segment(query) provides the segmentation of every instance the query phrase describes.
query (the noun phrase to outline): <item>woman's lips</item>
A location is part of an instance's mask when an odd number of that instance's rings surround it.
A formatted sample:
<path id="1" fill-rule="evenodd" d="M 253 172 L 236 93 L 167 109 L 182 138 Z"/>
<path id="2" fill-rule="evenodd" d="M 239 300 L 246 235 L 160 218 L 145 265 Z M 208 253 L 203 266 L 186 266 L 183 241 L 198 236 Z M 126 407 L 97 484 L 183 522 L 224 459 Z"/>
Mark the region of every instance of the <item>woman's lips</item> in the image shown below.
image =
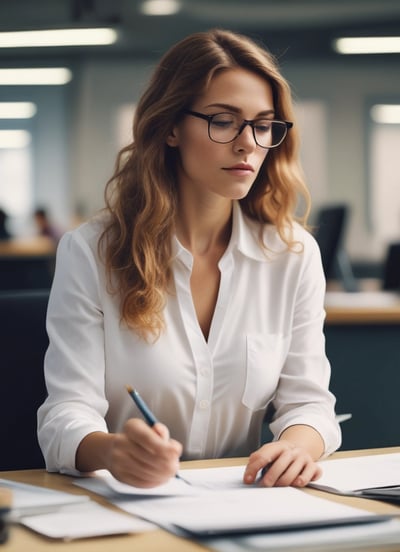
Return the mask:
<path id="1" fill-rule="evenodd" d="M 254 172 L 254 170 L 252 166 L 247 164 L 239 164 L 223 169 L 231 173 L 239 176 L 244 175 L 248 175 Z"/>

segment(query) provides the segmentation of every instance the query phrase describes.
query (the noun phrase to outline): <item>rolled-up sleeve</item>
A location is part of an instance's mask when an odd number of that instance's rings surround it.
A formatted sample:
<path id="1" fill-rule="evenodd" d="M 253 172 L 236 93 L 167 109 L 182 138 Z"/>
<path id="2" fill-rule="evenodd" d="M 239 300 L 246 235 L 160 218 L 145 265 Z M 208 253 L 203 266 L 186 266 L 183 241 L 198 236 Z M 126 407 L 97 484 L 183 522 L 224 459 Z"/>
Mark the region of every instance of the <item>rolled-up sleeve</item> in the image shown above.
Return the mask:
<path id="1" fill-rule="evenodd" d="M 79 234 L 72 232 L 64 235 L 58 246 L 55 275 L 50 295 L 47 318 L 47 330 L 49 338 L 49 345 L 45 358 L 45 376 L 48 393 L 48 397 L 38 411 L 38 439 L 49 471 L 59 471 L 63 473 L 76 474 L 75 461 L 76 451 L 80 442 L 87 434 L 97 431 L 107 431 L 104 417 L 108 407 L 104 392 L 104 327 L 99 288 L 99 275 L 94 253 Z"/>
<path id="2" fill-rule="evenodd" d="M 324 308 L 325 282 L 320 254 L 315 240 L 308 235 L 303 255 L 303 265 L 299 276 L 295 293 L 293 320 L 289 350 L 281 374 L 274 401 L 275 414 L 270 428 L 276 439 L 289 426 L 301 424 L 309 425 L 319 432 L 325 444 L 325 456 L 335 451 L 341 445 L 341 431 L 335 417 L 335 397 L 329 390 L 331 367 L 325 352 L 325 340 L 323 329 L 325 314 Z"/>

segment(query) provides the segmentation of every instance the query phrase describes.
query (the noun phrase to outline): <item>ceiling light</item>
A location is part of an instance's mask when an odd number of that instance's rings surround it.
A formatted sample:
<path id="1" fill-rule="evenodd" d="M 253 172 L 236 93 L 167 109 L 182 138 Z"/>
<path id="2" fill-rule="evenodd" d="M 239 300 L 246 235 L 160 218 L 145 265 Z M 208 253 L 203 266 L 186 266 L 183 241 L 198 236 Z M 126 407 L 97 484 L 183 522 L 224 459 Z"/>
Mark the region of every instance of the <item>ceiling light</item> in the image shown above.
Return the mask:
<path id="1" fill-rule="evenodd" d="M 158 16 L 173 15 L 179 12 L 181 8 L 181 3 L 177 0 L 145 0 L 141 5 L 140 11 L 145 15 Z"/>
<path id="2" fill-rule="evenodd" d="M 25 130 L 0 130 L 0 148 L 5 149 L 23 148 L 29 145 L 31 140 L 31 136 L 29 132 Z"/>
<path id="3" fill-rule="evenodd" d="M 31 102 L 0 102 L 0 119 L 28 119 L 33 117 L 36 113 L 37 109 L 35 104 Z"/>
<path id="4" fill-rule="evenodd" d="M 372 118 L 376 123 L 391 124 L 400 124 L 400 105 L 392 104 L 375 104 L 371 109 L 370 113 Z"/>
<path id="5" fill-rule="evenodd" d="M 0 85 L 62 85 L 68 83 L 72 78 L 72 74 L 69 69 L 62 67 L 55 67 L 51 68 L 24 68 L 0 69 Z"/>
<path id="6" fill-rule="evenodd" d="M 42 30 L 29 31 L 7 32 L 0 32 L 0 48 L 42 47 L 71 46 L 83 46 L 108 45 L 116 42 L 118 36 L 116 30 L 109 28 L 80 28 L 78 29 L 64 29 Z"/>
<path id="7" fill-rule="evenodd" d="M 394 53 L 400 53 L 400 36 L 389 36 L 385 37 L 349 37 L 336 39 L 333 44 L 334 49 L 341 54 L 371 54 Z"/>

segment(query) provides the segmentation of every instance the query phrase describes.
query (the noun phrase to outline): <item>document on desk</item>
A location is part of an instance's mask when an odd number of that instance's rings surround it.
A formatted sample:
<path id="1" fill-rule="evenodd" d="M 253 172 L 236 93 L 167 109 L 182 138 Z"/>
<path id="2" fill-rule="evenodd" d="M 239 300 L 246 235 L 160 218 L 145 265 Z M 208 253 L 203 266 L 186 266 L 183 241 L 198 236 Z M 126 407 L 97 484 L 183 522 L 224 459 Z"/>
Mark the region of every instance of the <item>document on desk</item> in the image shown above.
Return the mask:
<path id="1" fill-rule="evenodd" d="M 379 550 L 386 550 L 389 545 L 392 551 L 392 545 L 398 545 L 400 541 L 400 520 L 390 519 L 379 523 L 352 525 L 325 528 L 301 529 L 294 531 L 286 531 L 271 533 L 260 533 L 241 536 L 212 538 L 207 539 L 204 543 L 207 547 L 217 552 L 263 552 L 267 551 L 282 552 L 319 552 L 358 551 L 365 552 L 371 549 L 375 552 Z"/>
<path id="2" fill-rule="evenodd" d="M 266 488 L 256 485 L 250 487 L 242 483 L 243 466 L 225 468 L 211 468 L 182 471 L 190 495 L 157 496 L 142 489 L 139 495 L 133 486 L 130 494 L 125 487 L 123 493 L 116 492 L 116 487 L 107 483 L 106 478 L 90 478 L 75 482 L 80 486 L 103 495 L 111 502 L 122 509 L 177 534 L 204 537 L 220 535 L 275 531 L 309 527 L 316 527 L 378 522 L 381 517 L 362 510 L 317 497 L 298 489 L 290 488 Z"/>
<path id="3" fill-rule="evenodd" d="M 6 479 L 0 479 L 0 486 L 8 489 L 12 491 L 12 511 L 11 516 L 14 521 L 23 515 L 36 514 L 54 511 L 58 508 L 72 504 L 78 504 L 84 502 L 89 501 L 89 497 L 85 495 L 81 495 L 59 491 L 29 484 L 26 484 Z"/>
<path id="4" fill-rule="evenodd" d="M 38 514 L 31 516 L 24 516 L 19 520 L 21 524 L 36 532 L 53 539 L 70 540 L 111 535 L 147 532 L 156 529 L 156 526 L 140 519 L 136 519 L 125 514 L 100 505 L 90 500 L 82 503 L 66 506 L 50 513 L 42 514 Z"/>
<path id="5" fill-rule="evenodd" d="M 151 488 L 142 488 L 133 486 L 120 482 L 115 478 L 106 470 L 100 470 L 94 472 L 94 476 L 82 478 L 75 480 L 74 484 L 85 489 L 96 493 L 108 498 L 116 496 L 134 497 L 185 496 L 196 494 L 201 491 L 195 487 L 188 484 L 183 479 L 175 478 L 171 478 L 167 483 Z"/>
<path id="6" fill-rule="evenodd" d="M 271 532 L 320 527 L 339 526 L 350 524 L 366 524 L 383 520 L 383 516 L 377 516 L 366 511 L 317 497 L 295 488 L 269 488 L 255 488 L 221 490 L 190 497 L 158 498 L 151 500 L 138 500 L 134 502 L 112 501 L 116 505 L 133 514 L 173 532 L 194 537 L 204 537 L 265 532 Z"/>
<path id="7" fill-rule="evenodd" d="M 400 453 L 390 453 L 386 454 L 381 454 L 339 459 L 321 461 L 320 465 L 323 471 L 321 478 L 316 481 L 309 484 L 309 486 L 315 488 L 337 494 L 356 496 L 361 496 L 367 498 L 372 498 L 389 499 L 395 501 L 400 499 Z"/>
<path id="8" fill-rule="evenodd" d="M 68 540 L 99 536 L 127 533 L 135 533 L 154 530 L 155 526 L 149 523 L 99 505 L 88 496 L 60 491 L 6 479 L 0 479 L 0 486 L 12 490 L 12 507 L 10 517 L 11 521 L 19 523 L 33 530 L 50 538 Z"/>

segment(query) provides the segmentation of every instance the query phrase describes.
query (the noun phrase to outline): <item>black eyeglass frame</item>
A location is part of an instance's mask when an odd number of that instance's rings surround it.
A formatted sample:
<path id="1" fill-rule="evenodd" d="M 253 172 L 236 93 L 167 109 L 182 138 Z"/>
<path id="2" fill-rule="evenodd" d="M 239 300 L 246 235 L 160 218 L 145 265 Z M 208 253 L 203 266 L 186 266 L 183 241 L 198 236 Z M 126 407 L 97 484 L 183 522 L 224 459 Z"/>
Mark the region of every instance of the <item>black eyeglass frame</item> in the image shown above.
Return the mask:
<path id="1" fill-rule="evenodd" d="M 215 116 L 220 115 L 225 112 L 216 113 L 212 115 L 208 115 L 195 111 L 187 109 L 183 109 L 183 113 L 208 121 L 208 133 L 209 139 L 215 143 L 225 144 L 233 142 L 243 131 L 246 126 L 250 126 L 252 129 L 253 137 L 255 141 L 258 146 L 264 149 L 269 149 L 274 148 L 280 146 L 286 137 L 289 129 L 293 128 L 293 122 L 272 119 L 268 121 L 272 123 L 274 122 L 284 124 L 286 128 L 285 133 L 279 143 L 274 145 L 266 146 L 261 145 L 257 140 L 256 136 L 255 129 L 256 120 L 249 120 L 243 119 L 242 123 L 239 128 L 237 133 L 232 139 L 225 142 L 218 141 L 212 138 L 210 131 L 210 126 L 212 121 Z"/>

